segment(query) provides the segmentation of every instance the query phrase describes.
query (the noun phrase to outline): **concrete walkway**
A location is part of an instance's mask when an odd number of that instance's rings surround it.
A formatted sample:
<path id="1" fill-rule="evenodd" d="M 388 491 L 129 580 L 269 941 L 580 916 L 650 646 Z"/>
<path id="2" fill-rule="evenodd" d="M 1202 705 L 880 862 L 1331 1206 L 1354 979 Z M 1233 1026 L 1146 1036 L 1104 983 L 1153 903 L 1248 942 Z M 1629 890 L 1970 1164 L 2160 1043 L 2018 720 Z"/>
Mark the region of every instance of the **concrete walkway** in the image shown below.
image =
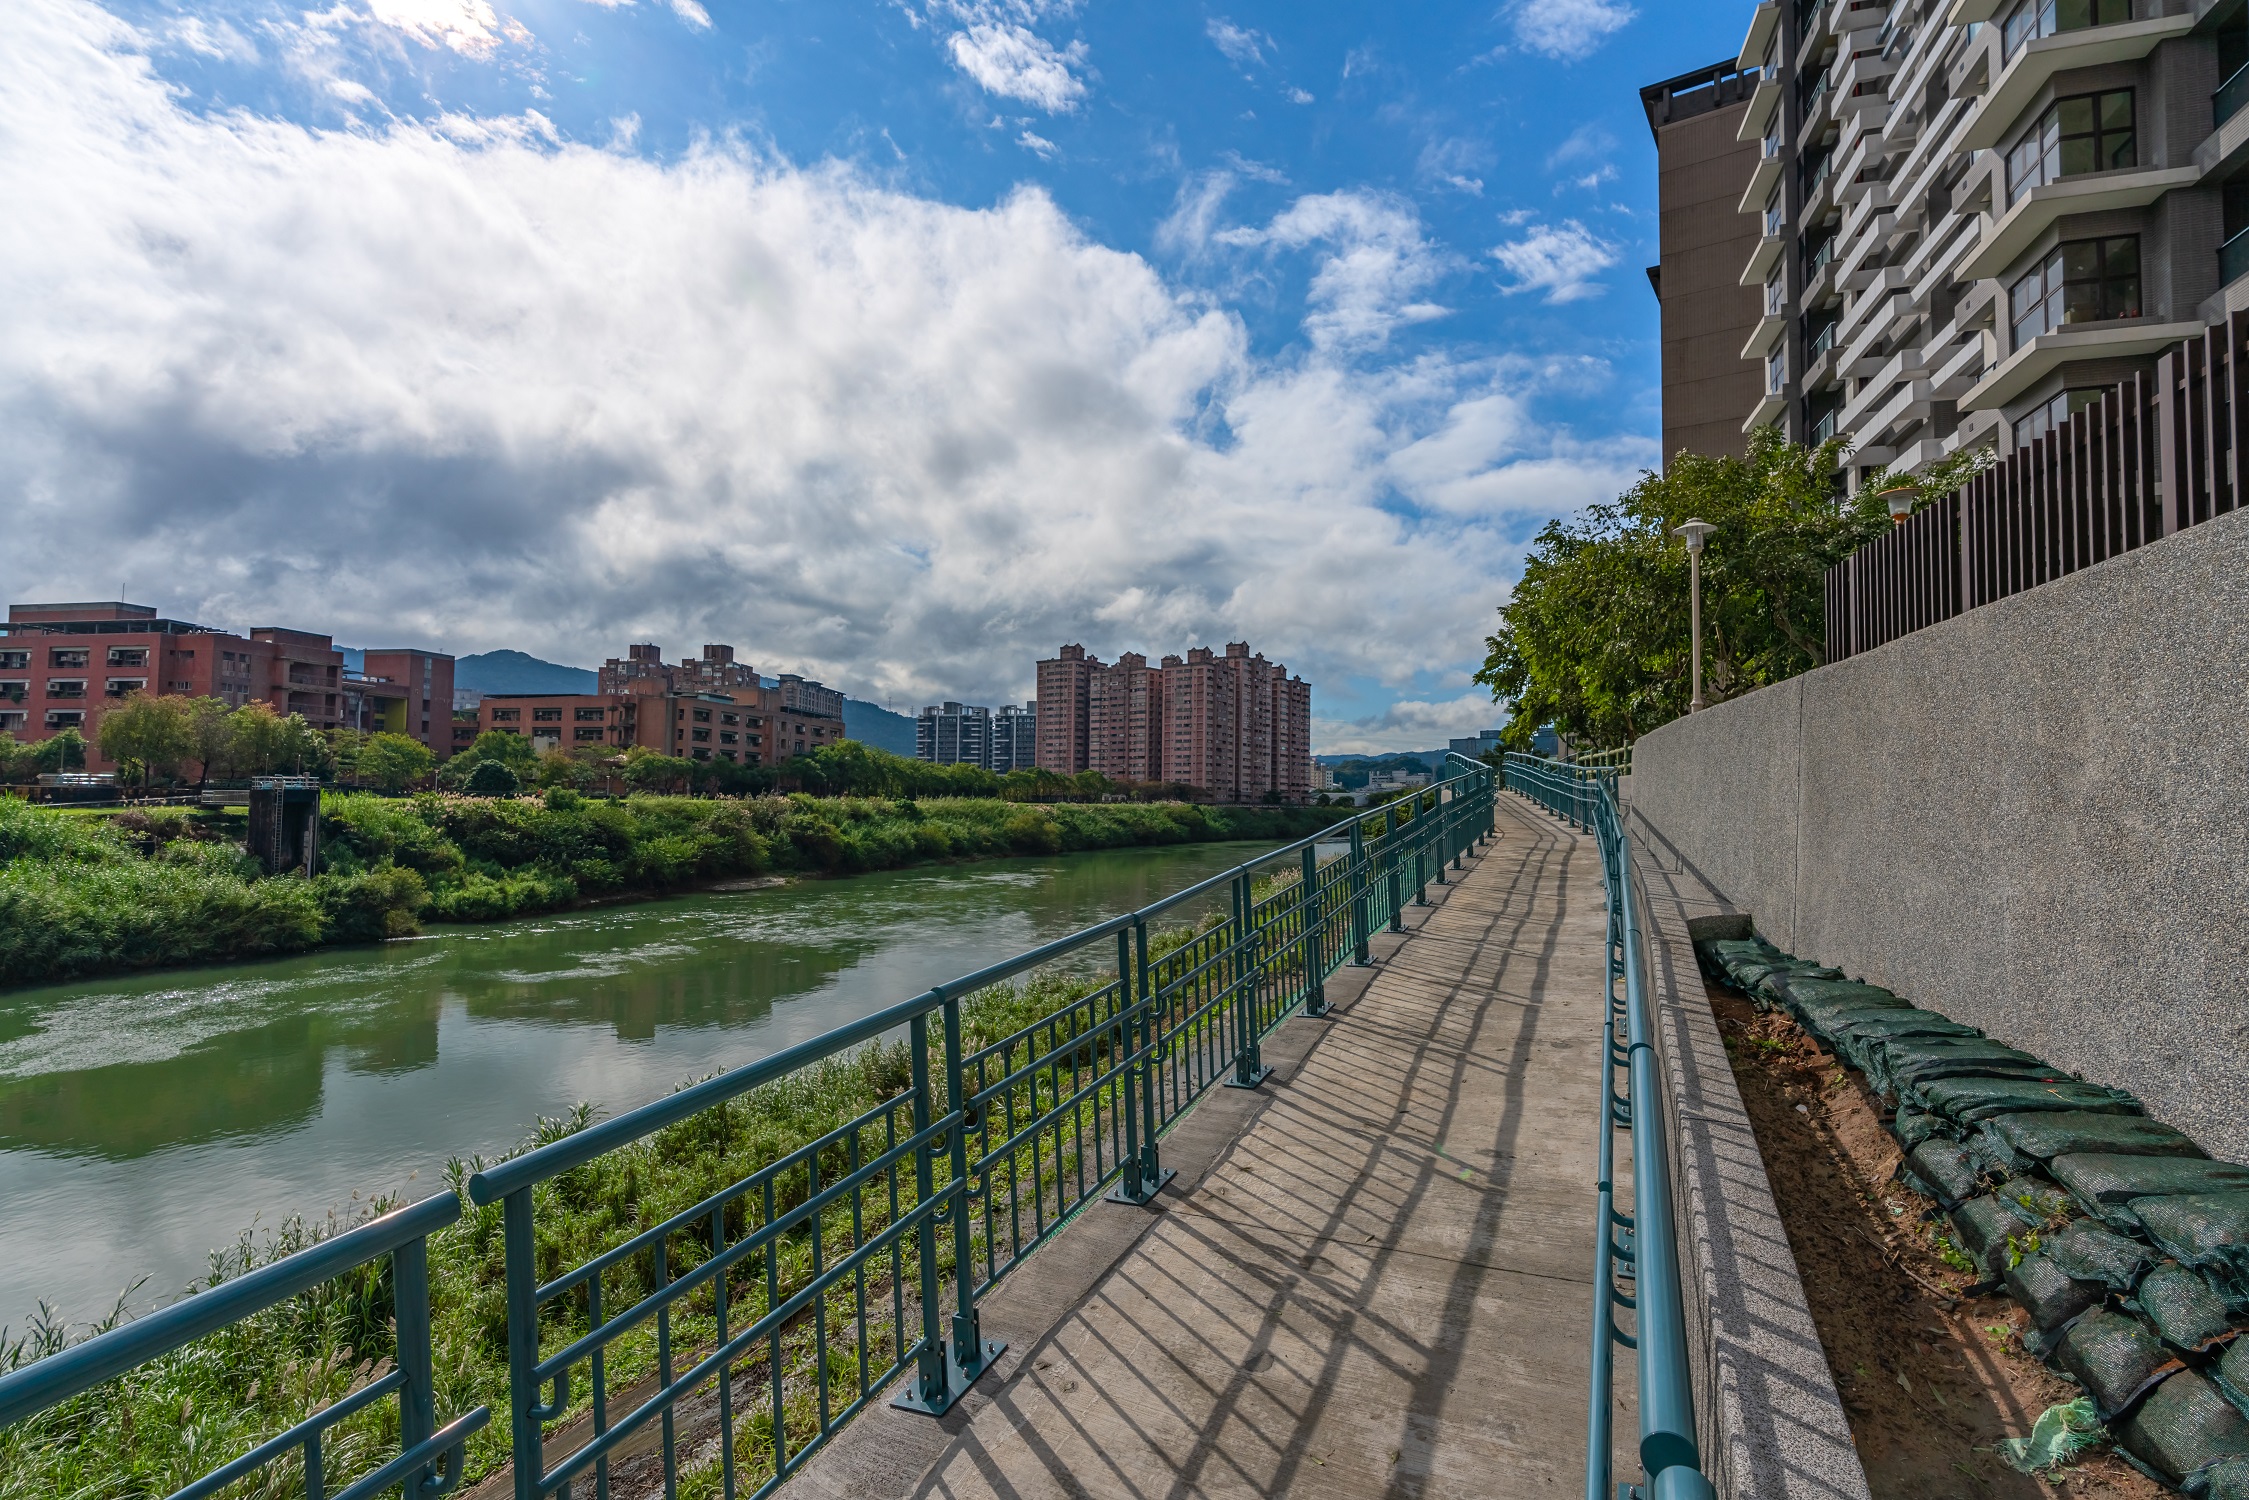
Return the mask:
<path id="1" fill-rule="evenodd" d="M 1364 986 L 1344 982 L 1333 1018 L 1288 1022 L 1268 1053 L 1281 1072 L 1256 1095 L 1216 1090 L 1164 1144 L 1182 1178 L 1153 1211 L 1103 1206 L 1071 1226 L 985 1304 L 985 1334 L 1013 1341 L 1007 1359 L 943 1423 L 887 1411 L 866 1413 L 790 1487 L 801 1494 L 984 1497 L 1259 1495 L 1565 1497 L 1582 1491 L 1603 929 L 1600 865 L 1592 844 L 1503 794 L 1497 838 L 1404 938 L 1384 938 Z"/>

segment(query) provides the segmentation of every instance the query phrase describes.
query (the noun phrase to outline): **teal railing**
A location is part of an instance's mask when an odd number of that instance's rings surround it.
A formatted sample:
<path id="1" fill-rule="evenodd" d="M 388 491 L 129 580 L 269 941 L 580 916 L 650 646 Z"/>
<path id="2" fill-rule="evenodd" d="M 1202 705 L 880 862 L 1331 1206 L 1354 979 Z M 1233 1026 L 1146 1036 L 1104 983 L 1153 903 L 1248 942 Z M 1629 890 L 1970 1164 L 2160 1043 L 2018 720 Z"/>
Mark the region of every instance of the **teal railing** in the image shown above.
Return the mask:
<path id="1" fill-rule="evenodd" d="M 1159 1138 L 1213 1084 L 1254 1088 L 1267 1076 L 1259 1041 L 1292 1014 L 1325 1014 L 1324 979 L 1345 963 L 1368 963 L 1372 932 L 1392 928 L 1491 831 L 1496 776 L 1487 765 L 1454 755 L 1445 780 L 1166 898 L 925 992 L 881 1012 L 473 1174 L 465 1195 L 502 1264 L 512 1495 L 609 1498 L 613 1484 L 673 1493 L 766 1494 L 903 1375 L 896 1406 L 943 1413 L 1001 1349 L 980 1333 L 978 1304 L 1024 1258 L 1097 1200 L 1145 1203 L 1172 1174 L 1161 1165 Z M 443 1194 L 0 1377 L 0 1425 L 29 1420 L 247 1317 L 390 1255 L 398 1346 L 391 1371 L 176 1492 L 172 1500 L 198 1500 L 283 1459 L 303 1466 L 261 1476 L 317 1500 L 436 1497 L 462 1478 L 464 1445 L 492 1416 L 482 1407 L 435 1428 L 426 1239 L 463 1215 L 460 1199 Z M 742 1121 L 727 1108 L 761 1087 L 801 1080 L 902 1029 L 906 1076 L 882 1102 L 741 1172 Z M 633 1225 L 601 1174 L 659 1138 L 708 1167 L 708 1195 L 657 1223 Z M 320 1432 L 393 1393 L 399 1401 L 397 1456 L 362 1473 L 323 1473 Z M 964 1035 L 964 1001 L 1009 982 L 1056 1001 L 1036 1022 L 972 1048 Z M 595 1208 L 626 1220 L 599 1254 L 557 1265 L 558 1217 Z M 1224 915 L 1191 930 L 1164 929 L 1162 919 L 1222 892 Z"/>
<path id="2" fill-rule="evenodd" d="M 1668 1166 L 1669 1148 L 1648 992 L 1651 983 L 1629 844 L 1612 767 L 1565 763 L 1514 753 L 1504 759 L 1505 785 L 1574 827 L 1595 834 L 1603 863 L 1607 911 L 1607 1000 L 1603 1033 L 1603 1114 L 1598 1139 L 1596 1194 L 1597 1231 L 1585 1500 L 1617 1500 L 1611 1473 L 1614 1349 L 1618 1344 L 1636 1352 L 1643 1496 L 1650 1500 L 1710 1500 L 1715 1491 L 1701 1471 L 1687 1346 L 1683 1290 Z M 1622 1214 L 1615 1208 L 1614 1139 L 1619 1127 L 1630 1132 L 1632 1213 Z M 1631 1332 L 1617 1328 L 1617 1309 L 1631 1312 Z"/>

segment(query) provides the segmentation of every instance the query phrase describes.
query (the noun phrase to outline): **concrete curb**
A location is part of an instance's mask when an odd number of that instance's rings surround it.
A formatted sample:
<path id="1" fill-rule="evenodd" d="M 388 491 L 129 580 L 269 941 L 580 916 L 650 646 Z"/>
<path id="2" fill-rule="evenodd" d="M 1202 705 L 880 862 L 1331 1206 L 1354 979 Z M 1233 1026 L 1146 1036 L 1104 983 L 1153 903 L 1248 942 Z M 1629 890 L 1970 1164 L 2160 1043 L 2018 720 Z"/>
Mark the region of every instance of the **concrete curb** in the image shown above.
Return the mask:
<path id="1" fill-rule="evenodd" d="M 1646 903 L 1653 1006 L 1668 1093 L 1680 1254 L 1689 1283 L 1685 1289 L 1703 1466 L 1718 1494 L 1728 1500 L 1868 1500 L 1869 1491 L 1748 1117 L 1703 987 L 1692 944 L 1695 937 L 1747 935 L 1751 920 L 1693 874 L 1665 869 L 1648 852 L 1645 826 L 1635 828 L 1635 877 Z"/>

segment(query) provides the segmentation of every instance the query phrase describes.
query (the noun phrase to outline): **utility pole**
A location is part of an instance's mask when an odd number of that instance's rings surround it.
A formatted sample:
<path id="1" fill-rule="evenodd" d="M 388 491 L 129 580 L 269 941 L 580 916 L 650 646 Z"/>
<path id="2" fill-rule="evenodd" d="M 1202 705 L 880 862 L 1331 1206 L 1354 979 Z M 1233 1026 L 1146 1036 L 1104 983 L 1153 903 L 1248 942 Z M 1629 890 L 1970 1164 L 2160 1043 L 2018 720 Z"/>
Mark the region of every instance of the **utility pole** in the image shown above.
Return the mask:
<path id="1" fill-rule="evenodd" d="M 1703 696 L 1700 561 L 1706 537 L 1717 529 L 1715 525 L 1695 519 L 1689 519 L 1673 533 L 1685 539 L 1690 558 L 1692 689 L 1690 712 L 1699 712 L 1707 706 Z"/>

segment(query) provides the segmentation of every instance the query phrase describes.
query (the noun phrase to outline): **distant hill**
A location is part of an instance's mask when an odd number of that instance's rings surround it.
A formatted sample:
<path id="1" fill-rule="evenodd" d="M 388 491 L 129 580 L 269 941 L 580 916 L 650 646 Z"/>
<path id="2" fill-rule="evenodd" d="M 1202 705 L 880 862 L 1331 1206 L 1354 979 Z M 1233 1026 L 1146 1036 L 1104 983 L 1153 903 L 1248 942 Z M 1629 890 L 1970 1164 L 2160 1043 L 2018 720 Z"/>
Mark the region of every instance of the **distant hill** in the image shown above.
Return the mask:
<path id="1" fill-rule="evenodd" d="M 520 693 L 591 693 L 596 691 L 598 677 L 596 671 L 551 663 L 514 650 L 498 650 L 456 658 L 455 687 L 493 694 Z"/>
<path id="2" fill-rule="evenodd" d="M 848 738 L 911 759 L 916 753 L 916 720 L 865 701 L 847 698 L 845 702 L 845 731 Z"/>
<path id="3" fill-rule="evenodd" d="M 1351 764 L 1377 768 L 1400 760 L 1417 759 L 1431 766 L 1442 764 L 1448 752 L 1444 747 L 1433 750 L 1396 752 L 1376 755 L 1354 754 L 1326 754 L 1313 757 L 1318 763 L 1331 766 Z"/>

